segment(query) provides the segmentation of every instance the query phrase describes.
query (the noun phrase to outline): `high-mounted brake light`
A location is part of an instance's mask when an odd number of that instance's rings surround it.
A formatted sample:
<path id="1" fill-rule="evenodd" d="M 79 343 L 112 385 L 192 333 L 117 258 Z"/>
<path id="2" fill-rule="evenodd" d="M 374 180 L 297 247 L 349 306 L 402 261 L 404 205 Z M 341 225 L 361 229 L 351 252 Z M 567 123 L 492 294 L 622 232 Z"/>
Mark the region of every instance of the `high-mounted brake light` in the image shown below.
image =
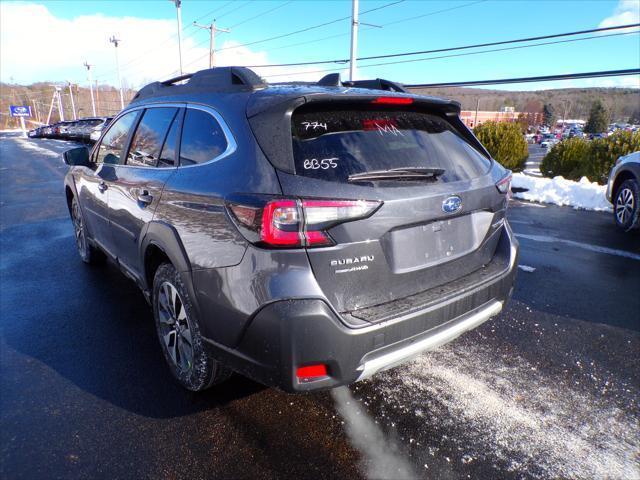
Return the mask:
<path id="1" fill-rule="evenodd" d="M 414 102 L 413 98 L 405 97 L 379 97 L 370 102 L 373 104 L 401 105 L 406 105 L 411 104 Z"/>
<path id="2" fill-rule="evenodd" d="M 372 214 L 382 202 L 372 201 L 297 199 L 278 199 L 267 202 L 262 208 L 235 204 L 228 205 L 230 210 L 237 221 L 244 227 L 248 228 L 250 235 L 244 234 L 248 237 L 256 237 L 250 241 L 259 242 L 267 246 L 284 247 L 313 247 L 333 245 L 335 243 L 326 230 L 338 224 L 367 217 Z"/>
<path id="3" fill-rule="evenodd" d="M 512 176 L 510 172 L 509 174 L 504 177 L 499 181 L 496 183 L 496 187 L 501 194 L 507 194 L 507 192 L 510 196 L 510 189 L 512 178 Z"/>

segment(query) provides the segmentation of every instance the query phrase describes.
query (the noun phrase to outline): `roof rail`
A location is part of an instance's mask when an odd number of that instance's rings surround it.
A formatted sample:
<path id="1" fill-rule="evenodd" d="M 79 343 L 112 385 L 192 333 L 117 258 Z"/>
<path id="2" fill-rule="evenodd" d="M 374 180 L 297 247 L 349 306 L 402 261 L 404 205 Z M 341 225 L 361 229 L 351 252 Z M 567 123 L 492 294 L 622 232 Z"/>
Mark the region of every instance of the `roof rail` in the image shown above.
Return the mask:
<path id="1" fill-rule="evenodd" d="M 265 87 L 266 83 L 253 71 L 245 67 L 215 67 L 215 68 L 203 70 L 190 74 L 186 74 L 160 82 L 154 82 L 145 86 L 137 93 L 132 102 L 159 94 L 182 93 L 205 89 L 209 92 L 225 92 L 241 90 L 250 90 Z M 180 85 L 175 85 L 185 80 L 189 80 L 185 83 Z"/>
<path id="2" fill-rule="evenodd" d="M 348 81 L 342 82 L 339 73 L 333 73 L 325 76 L 317 82 L 317 85 L 330 87 L 331 86 L 341 86 L 358 88 L 382 90 L 406 93 L 410 93 L 400 84 L 387 80 L 378 78 L 371 80 L 366 80 Z"/>

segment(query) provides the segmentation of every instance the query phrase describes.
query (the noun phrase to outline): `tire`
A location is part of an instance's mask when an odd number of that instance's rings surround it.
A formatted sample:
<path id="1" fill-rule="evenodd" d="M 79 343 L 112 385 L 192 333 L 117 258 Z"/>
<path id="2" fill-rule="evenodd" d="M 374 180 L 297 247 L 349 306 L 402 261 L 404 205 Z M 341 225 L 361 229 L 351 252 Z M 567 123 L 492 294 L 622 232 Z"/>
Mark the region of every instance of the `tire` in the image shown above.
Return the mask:
<path id="1" fill-rule="evenodd" d="M 613 203 L 614 217 L 617 225 L 625 231 L 629 231 L 640 226 L 639 215 L 640 217 L 640 186 L 636 180 L 632 179 L 628 179 L 623 182 L 617 190 Z"/>
<path id="2" fill-rule="evenodd" d="M 71 219 L 73 224 L 77 250 L 82 261 L 88 264 L 100 264 L 104 259 L 104 254 L 89 243 L 85 226 L 83 215 L 76 198 L 73 196 L 70 209 Z"/>
<path id="3" fill-rule="evenodd" d="M 157 269 L 154 277 L 153 290 L 153 309 L 156 329 L 163 354 L 174 378 L 186 389 L 196 392 L 204 390 L 215 384 L 222 382 L 231 376 L 231 371 L 209 356 L 205 349 L 203 341 L 191 299 L 178 273 L 171 263 L 163 263 Z"/>

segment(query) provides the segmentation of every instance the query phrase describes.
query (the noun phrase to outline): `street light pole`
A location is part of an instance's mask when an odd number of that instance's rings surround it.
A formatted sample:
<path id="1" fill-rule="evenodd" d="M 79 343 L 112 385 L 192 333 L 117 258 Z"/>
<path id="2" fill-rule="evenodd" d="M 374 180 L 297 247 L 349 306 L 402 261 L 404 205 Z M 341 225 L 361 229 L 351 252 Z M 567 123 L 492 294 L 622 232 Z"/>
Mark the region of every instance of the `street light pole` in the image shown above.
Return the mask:
<path id="1" fill-rule="evenodd" d="M 215 23 L 215 19 L 210 25 L 203 25 L 199 24 L 194 21 L 193 24 L 195 26 L 202 29 L 208 29 L 210 32 L 210 47 L 209 64 L 209 68 L 213 68 L 215 65 L 215 36 L 216 32 L 229 33 L 231 29 L 218 28 Z"/>
<path id="2" fill-rule="evenodd" d="M 68 85 L 70 97 L 72 108 L 73 116 L 74 120 L 77 120 L 77 117 L 75 108 L 75 104 L 72 91 L 72 85 L 70 81 L 68 81 Z"/>
<path id="3" fill-rule="evenodd" d="M 351 33 L 351 47 L 350 56 L 349 77 L 350 81 L 354 81 L 356 73 L 356 63 L 358 32 L 358 19 L 359 11 L 358 4 L 359 0 L 352 0 L 352 10 Z"/>
<path id="4" fill-rule="evenodd" d="M 124 100 L 122 82 L 120 74 L 118 55 L 118 45 L 120 40 L 113 36 L 108 40 L 114 44 L 115 48 L 116 66 L 119 85 L 120 93 L 120 97 L 121 109 L 125 108 L 124 107 Z"/>
<path id="5" fill-rule="evenodd" d="M 174 4 L 177 11 L 177 18 L 178 38 L 179 60 L 179 66 L 180 74 L 183 75 L 182 52 L 182 31 L 181 8 L 181 0 L 171 0 Z"/>
<path id="6" fill-rule="evenodd" d="M 55 95 L 57 96 L 57 100 L 59 113 L 60 121 L 64 121 L 64 114 L 62 101 L 61 94 L 61 89 L 58 85 L 55 88 Z"/>
<path id="7" fill-rule="evenodd" d="M 97 116 L 96 111 L 96 107 L 94 98 L 92 77 L 90 69 L 92 65 L 88 64 L 87 60 L 83 63 L 87 70 L 88 74 L 88 79 L 90 88 L 90 92 L 92 107 L 93 116 L 95 117 Z"/>

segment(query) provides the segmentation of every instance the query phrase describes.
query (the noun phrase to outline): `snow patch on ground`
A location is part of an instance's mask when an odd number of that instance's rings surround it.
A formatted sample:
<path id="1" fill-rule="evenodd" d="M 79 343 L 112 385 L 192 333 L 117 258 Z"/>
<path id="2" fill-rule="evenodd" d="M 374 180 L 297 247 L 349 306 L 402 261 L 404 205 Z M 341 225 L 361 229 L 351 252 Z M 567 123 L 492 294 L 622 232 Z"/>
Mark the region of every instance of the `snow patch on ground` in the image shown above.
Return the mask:
<path id="1" fill-rule="evenodd" d="M 564 206 L 571 206 L 578 209 L 601 211 L 612 211 L 611 205 L 605 197 L 606 187 L 589 181 L 585 176 L 578 182 L 565 179 L 560 175 L 551 179 L 534 177 L 516 172 L 513 176 L 512 187 L 517 188 L 525 188 L 529 191 L 514 193 L 514 197 L 530 201 L 548 203 Z"/>
<path id="2" fill-rule="evenodd" d="M 27 149 L 40 155 L 44 155 L 53 158 L 61 158 L 61 154 L 46 148 L 41 147 L 29 139 L 21 137 L 16 137 L 12 139 L 17 142 L 21 148 Z"/>
<path id="3" fill-rule="evenodd" d="M 568 382 L 540 374 L 535 367 L 522 358 L 499 361 L 483 347 L 448 345 L 419 358 L 402 370 L 385 374 L 378 385 L 386 402 L 404 409 L 425 411 L 433 419 L 446 425 L 450 422 L 460 427 L 473 440 L 462 447 L 469 448 L 470 444 L 481 445 L 480 451 L 468 451 L 469 457 L 490 454 L 509 465 L 509 471 L 524 473 L 539 478 L 611 478 L 640 479 L 638 457 L 640 450 L 640 420 L 634 415 L 593 396 L 579 392 Z"/>
<path id="4" fill-rule="evenodd" d="M 519 266 L 518 264 L 518 268 L 526 272 L 533 272 L 537 269 L 536 268 L 531 266 L 525 265 L 520 264 Z"/>

